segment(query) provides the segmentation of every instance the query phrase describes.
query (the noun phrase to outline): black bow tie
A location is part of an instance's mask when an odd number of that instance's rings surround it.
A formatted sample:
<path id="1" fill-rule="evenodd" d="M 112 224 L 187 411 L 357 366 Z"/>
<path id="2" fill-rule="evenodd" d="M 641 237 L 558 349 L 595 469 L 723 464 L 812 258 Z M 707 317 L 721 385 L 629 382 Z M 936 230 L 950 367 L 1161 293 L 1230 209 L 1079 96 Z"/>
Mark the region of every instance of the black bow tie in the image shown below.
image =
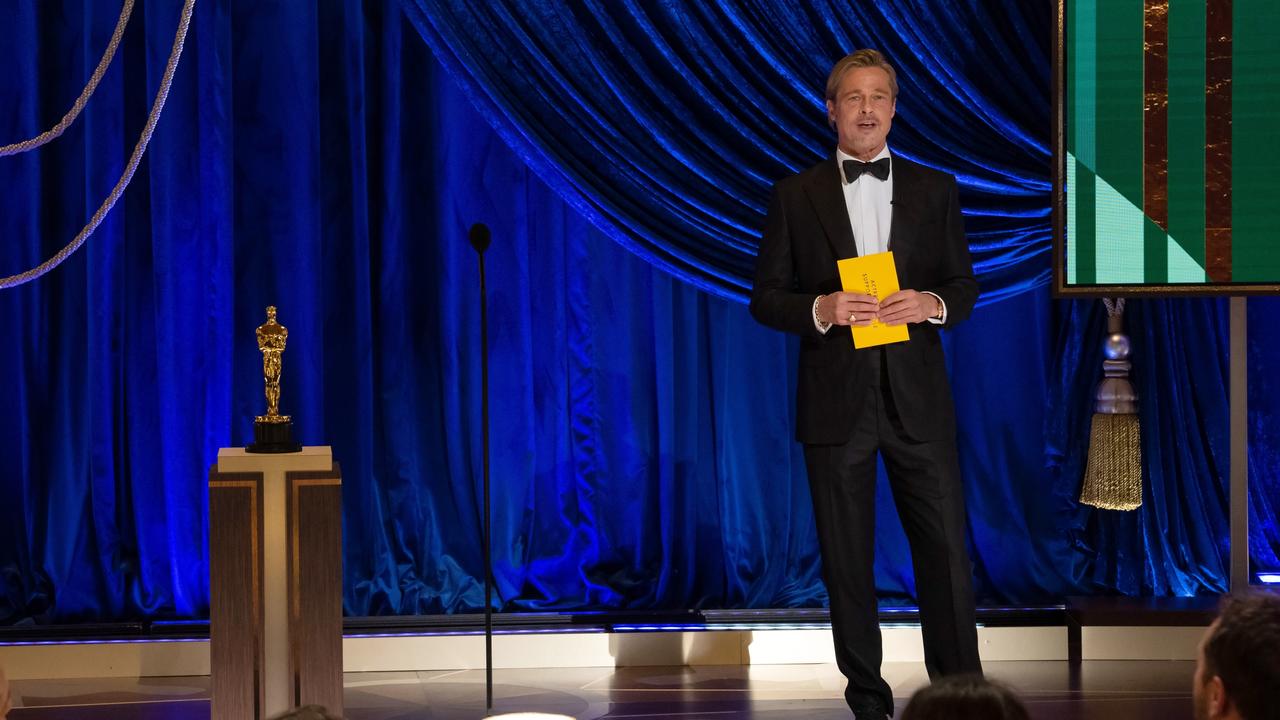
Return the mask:
<path id="1" fill-rule="evenodd" d="M 852 182 L 857 179 L 864 173 L 868 173 L 882 181 L 887 180 L 890 173 L 890 157 L 885 157 L 869 163 L 848 159 L 843 161 L 843 166 L 846 182 Z"/>

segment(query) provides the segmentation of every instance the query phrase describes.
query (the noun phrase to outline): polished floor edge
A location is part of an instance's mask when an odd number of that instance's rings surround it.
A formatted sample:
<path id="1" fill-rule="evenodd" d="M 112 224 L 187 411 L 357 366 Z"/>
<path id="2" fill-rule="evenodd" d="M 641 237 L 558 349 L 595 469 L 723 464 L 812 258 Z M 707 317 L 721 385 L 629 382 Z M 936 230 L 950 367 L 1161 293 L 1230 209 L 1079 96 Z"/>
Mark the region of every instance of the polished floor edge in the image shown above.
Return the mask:
<path id="1" fill-rule="evenodd" d="M 580 720 L 669 720 L 673 718 L 715 720 L 848 720 L 850 716 L 843 699 L 844 679 L 833 663 L 815 664 L 497 669 L 493 675 L 493 707 L 486 708 L 486 673 L 482 670 L 376 672 L 346 673 L 343 679 L 343 716 L 355 720 L 471 720 L 500 713 L 525 712 L 555 713 Z M 985 661 L 984 671 L 1022 696 L 1034 720 L 1163 720 L 1189 716 L 1195 662 L 1089 661 L 1076 665 L 1063 661 Z M 171 677 L 47 679 L 17 680 L 12 684 L 15 720 L 209 720 L 211 679 L 207 676 Z M 899 712 L 914 692 L 929 682 L 923 662 L 885 662 L 881 669 Z"/>
<path id="2" fill-rule="evenodd" d="M 505 634 L 494 637 L 495 668 L 694 666 L 815 664 L 834 662 L 829 627 L 819 626 L 800 629 L 734 629 L 714 631 L 622 632 L 534 632 Z M 132 641 L 58 644 L 0 644 L 0 662 L 12 678 L 143 677 L 199 676 L 209 674 L 209 641 Z M 483 636 L 468 634 L 439 635 L 373 634 L 343 638 L 344 672 L 462 670 L 484 667 Z M 1081 637 L 1084 660 L 1193 660 L 1202 627 L 1120 627 L 1085 627 Z M 979 627 L 979 640 L 984 661 L 1049 661 L 1067 659 L 1067 630 L 1062 627 Z M 882 626 L 886 662 L 917 662 L 923 659 L 918 625 L 886 626 Z"/>

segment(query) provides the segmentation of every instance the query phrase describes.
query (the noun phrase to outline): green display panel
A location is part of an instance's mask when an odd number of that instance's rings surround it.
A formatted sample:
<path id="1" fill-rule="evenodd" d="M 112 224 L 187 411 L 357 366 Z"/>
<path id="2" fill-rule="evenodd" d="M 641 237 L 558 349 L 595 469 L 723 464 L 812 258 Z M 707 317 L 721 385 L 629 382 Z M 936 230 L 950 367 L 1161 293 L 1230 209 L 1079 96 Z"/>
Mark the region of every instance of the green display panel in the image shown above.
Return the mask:
<path id="1" fill-rule="evenodd" d="M 1273 29 L 1280 25 L 1280 3 L 1273 0 L 1060 0 L 1054 57 L 1055 173 L 1054 183 L 1055 291 L 1064 295 L 1215 293 L 1280 293 L 1280 46 Z"/>

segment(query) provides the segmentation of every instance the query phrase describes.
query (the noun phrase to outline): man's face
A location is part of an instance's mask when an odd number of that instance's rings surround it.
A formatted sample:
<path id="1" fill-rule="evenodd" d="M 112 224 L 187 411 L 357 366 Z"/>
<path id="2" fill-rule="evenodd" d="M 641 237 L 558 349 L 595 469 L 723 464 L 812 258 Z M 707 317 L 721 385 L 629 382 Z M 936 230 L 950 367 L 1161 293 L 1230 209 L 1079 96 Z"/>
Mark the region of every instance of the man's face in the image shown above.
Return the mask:
<path id="1" fill-rule="evenodd" d="M 884 147 L 896 108 L 896 102 L 892 96 L 889 74 L 879 67 L 860 67 L 849 70 L 841 79 L 835 100 L 827 100 L 828 120 L 836 126 L 840 148 L 847 153 L 864 160 L 869 160 Z"/>

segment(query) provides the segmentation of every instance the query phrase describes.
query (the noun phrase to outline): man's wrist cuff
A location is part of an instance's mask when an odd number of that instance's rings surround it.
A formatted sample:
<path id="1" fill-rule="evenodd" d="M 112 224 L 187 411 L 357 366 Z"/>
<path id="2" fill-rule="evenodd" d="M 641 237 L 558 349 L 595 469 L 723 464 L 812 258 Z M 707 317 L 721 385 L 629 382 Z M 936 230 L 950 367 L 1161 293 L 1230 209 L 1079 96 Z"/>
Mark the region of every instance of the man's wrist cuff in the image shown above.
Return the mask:
<path id="1" fill-rule="evenodd" d="M 945 303 L 940 296 L 935 293 L 927 291 L 923 291 L 923 293 L 929 295 L 935 299 L 937 303 L 937 311 L 932 315 L 925 319 L 929 322 L 935 324 L 943 324 L 946 322 L 947 312 Z"/>
<path id="2" fill-rule="evenodd" d="M 820 333 L 825 334 L 831 326 L 831 323 L 826 323 L 820 320 L 818 314 L 818 303 L 826 294 L 816 296 L 812 306 L 812 316 L 815 327 Z"/>

